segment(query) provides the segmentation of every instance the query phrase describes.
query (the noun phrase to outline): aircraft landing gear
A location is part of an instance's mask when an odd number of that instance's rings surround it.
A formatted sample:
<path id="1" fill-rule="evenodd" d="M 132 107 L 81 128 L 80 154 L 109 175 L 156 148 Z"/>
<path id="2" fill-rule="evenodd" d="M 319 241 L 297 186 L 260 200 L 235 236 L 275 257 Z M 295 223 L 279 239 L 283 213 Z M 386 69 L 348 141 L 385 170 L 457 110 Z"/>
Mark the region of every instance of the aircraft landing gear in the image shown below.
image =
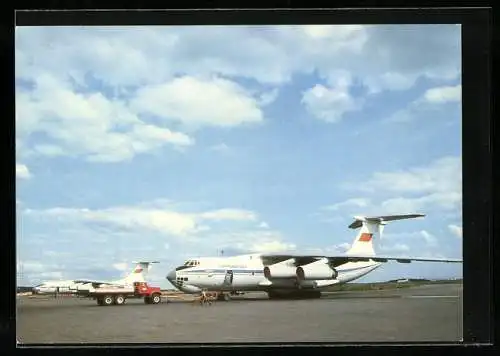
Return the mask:
<path id="1" fill-rule="evenodd" d="M 283 292 L 269 291 L 268 294 L 269 299 L 274 300 L 281 299 L 279 300 L 288 299 L 317 299 L 321 297 L 321 292 L 319 291 L 303 291 Z"/>
<path id="2" fill-rule="evenodd" d="M 217 297 L 217 300 L 220 301 L 229 301 L 231 298 L 229 293 L 219 293 Z"/>

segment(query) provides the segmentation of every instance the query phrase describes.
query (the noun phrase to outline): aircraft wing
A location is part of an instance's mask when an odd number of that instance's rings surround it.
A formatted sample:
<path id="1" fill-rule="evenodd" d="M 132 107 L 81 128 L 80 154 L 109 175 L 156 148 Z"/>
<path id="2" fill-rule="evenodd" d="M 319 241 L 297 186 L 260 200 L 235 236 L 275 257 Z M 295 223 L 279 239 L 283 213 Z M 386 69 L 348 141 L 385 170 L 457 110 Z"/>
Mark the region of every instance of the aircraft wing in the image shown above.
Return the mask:
<path id="1" fill-rule="evenodd" d="M 459 259 L 441 258 L 416 257 L 398 256 L 388 256 L 378 255 L 374 256 L 364 255 L 346 255 L 348 254 L 330 255 L 298 254 L 290 253 L 292 254 L 265 254 L 260 256 L 265 265 L 270 265 L 294 258 L 296 266 L 307 264 L 323 258 L 328 260 L 331 264 L 337 266 L 349 262 L 361 262 L 367 261 L 384 262 L 395 261 L 400 263 L 423 262 L 435 262 L 458 263 L 462 263 L 463 261 Z"/>
<path id="2" fill-rule="evenodd" d="M 80 279 L 81 280 L 74 280 L 73 282 L 77 284 L 92 284 L 92 285 L 94 288 L 99 286 L 102 285 L 112 285 L 116 284 L 108 281 L 84 280 Z"/>

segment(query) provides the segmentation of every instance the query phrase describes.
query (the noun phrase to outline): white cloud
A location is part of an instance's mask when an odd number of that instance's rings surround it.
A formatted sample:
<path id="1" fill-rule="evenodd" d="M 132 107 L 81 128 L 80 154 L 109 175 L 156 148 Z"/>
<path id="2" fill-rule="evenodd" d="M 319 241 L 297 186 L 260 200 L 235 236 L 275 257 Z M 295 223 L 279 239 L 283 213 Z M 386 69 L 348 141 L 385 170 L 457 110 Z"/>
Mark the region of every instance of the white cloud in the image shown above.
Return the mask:
<path id="1" fill-rule="evenodd" d="M 461 191 L 462 176 L 461 171 L 461 159 L 458 157 L 449 156 L 437 159 L 426 166 L 421 166 L 408 169 L 390 172 L 375 172 L 368 181 L 361 184 L 351 185 L 357 189 L 370 192 L 377 191 L 406 192 L 410 193 L 433 192 Z"/>
<path id="2" fill-rule="evenodd" d="M 252 221 L 256 219 L 256 215 L 254 212 L 245 210 L 237 209 L 220 209 L 206 212 L 199 214 L 199 217 L 206 220 L 224 220 L 245 221 Z"/>
<path id="3" fill-rule="evenodd" d="M 270 241 L 266 242 L 253 244 L 251 247 L 251 250 L 257 252 L 269 253 L 274 252 L 278 252 L 282 251 L 282 252 L 294 250 L 297 246 L 294 244 L 290 244 L 278 241 Z"/>
<path id="4" fill-rule="evenodd" d="M 303 92 L 302 101 L 308 111 L 317 118 L 326 122 L 337 122 L 341 120 L 344 114 L 351 111 L 358 110 L 363 106 L 362 102 L 353 98 L 349 92 L 349 86 L 352 80 L 349 74 L 341 71 L 331 72 L 328 79 L 332 85 L 329 87 L 319 84 Z"/>
<path id="5" fill-rule="evenodd" d="M 380 247 L 380 251 L 387 252 L 406 252 L 410 251 L 410 249 L 408 245 L 400 243 L 397 243 L 393 245 L 381 245 Z"/>
<path id="6" fill-rule="evenodd" d="M 38 144 L 33 147 L 33 151 L 36 153 L 46 156 L 50 157 L 57 156 L 62 156 L 66 155 L 62 147 L 56 145 L 50 144 Z"/>
<path id="7" fill-rule="evenodd" d="M 214 145 L 210 147 L 211 150 L 219 152 L 230 152 L 231 150 L 228 145 L 224 143 L 219 143 L 221 144 Z"/>
<path id="8" fill-rule="evenodd" d="M 420 231 L 420 234 L 426 243 L 428 247 L 436 247 L 438 244 L 438 242 L 435 236 L 424 230 Z"/>
<path id="9" fill-rule="evenodd" d="M 227 127 L 250 123 L 257 123 L 263 121 L 263 116 L 256 99 L 247 94 L 244 88 L 235 83 L 228 80 L 217 78 L 199 78 L 184 76 L 163 84 L 144 87 L 139 89 L 136 96 L 132 101 L 132 105 L 138 112 L 149 113 L 164 119 L 178 121 L 189 126 L 220 126 Z"/>
<path id="10" fill-rule="evenodd" d="M 123 229 L 142 230 L 151 230 L 176 237 L 182 237 L 187 238 L 201 232 L 210 230 L 210 226 L 199 224 L 203 221 L 252 221 L 256 219 L 256 215 L 254 212 L 237 209 L 222 209 L 209 211 L 198 213 L 184 213 L 166 209 L 152 208 L 137 206 L 119 206 L 104 209 L 70 208 L 53 208 L 41 210 L 24 209 L 25 216 L 32 216 L 61 222 L 105 224 Z"/>
<path id="11" fill-rule="evenodd" d="M 42 74 L 35 79 L 36 88 L 29 92 L 20 89 L 17 94 L 16 117 L 16 126 L 18 130 L 18 138 L 23 139 L 37 132 L 44 132 L 50 141 L 36 144 L 32 152 L 50 156 L 59 155 L 85 155 L 89 161 L 97 161 L 114 162 L 130 159 L 135 155 L 153 150 L 170 143 L 175 146 L 187 146 L 193 144 L 193 139 L 185 134 L 142 122 L 130 109 L 124 101 L 109 99 L 99 92 L 89 93 L 78 93 L 73 90 L 68 83 L 59 81 L 53 76 L 46 74 Z"/>
<path id="12" fill-rule="evenodd" d="M 424 95 L 424 99 L 432 103 L 443 103 L 453 101 L 451 102 L 456 102 L 461 100 L 461 84 L 456 86 L 448 86 L 433 88 L 426 91 Z"/>
<path id="13" fill-rule="evenodd" d="M 259 225 L 259 228 L 268 229 L 269 227 L 268 223 L 263 221 L 263 223 L 262 221 Z"/>
<path id="14" fill-rule="evenodd" d="M 427 213 L 431 210 L 437 211 L 441 214 L 456 212 L 461 215 L 462 195 L 462 182 L 461 161 L 459 157 L 448 156 L 437 159 L 428 165 L 415 167 L 403 170 L 384 172 L 374 172 L 366 182 L 350 182 L 343 184 L 344 188 L 351 191 L 361 191 L 368 197 L 364 198 L 354 198 L 321 208 L 323 210 L 340 211 L 344 214 L 361 214 L 370 215 L 416 213 Z M 364 211 L 359 211 L 361 207 Z"/>
<path id="15" fill-rule="evenodd" d="M 339 210 L 340 208 L 347 207 L 366 207 L 370 204 L 370 200 L 365 198 L 353 198 L 342 202 L 327 206 L 323 207 L 324 210 Z"/>
<path id="16" fill-rule="evenodd" d="M 261 106 L 265 106 L 269 105 L 274 102 L 277 98 L 279 94 L 279 89 L 277 88 L 275 88 L 269 91 L 265 92 L 263 92 L 260 96 L 259 101 L 259 105 Z"/>
<path id="17" fill-rule="evenodd" d="M 215 246 L 224 250 L 229 249 L 235 250 L 239 253 L 264 252 L 288 251 L 296 249 L 296 244 L 289 242 L 287 242 L 280 232 L 272 230 L 265 230 L 261 229 L 253 230 L 252 229 L 242 230 L 230 229 L 232 230 L 223 231 L 203 236 L 203 239 L 199 239 L 197 242 L 198 247 L 207 251 L 212 251 Z"/>
<path id="18" fill-rule="evenodd" d="M 463 228 L 460 226 L 452 224 L 451 223 L 448 227 L 450 231 L 451 232 L 458 238 L 462 238 L 463 236 Z"/>
<path id="19" fill-rule="evenodd" d="M 445 86 L 432 88 L 425 91 L 423 95 L 412 102 L 405 108 L 397 111 L 383 121 L 389 123 L 399 122 L 403 123 L 421 119 L 426 119 L 444 117 L 449 117 L 449 106 L 444 105 L 450 103 L 461 103 L 461 84 L 454 86 Z"/>
<path id="20" fill-rule="evenodd" d="M 22 179 L 28 179 L 32 176 L 31 175 L 27 166 L 23 164 L 16 164 L 16 177 Z"/>
<path id="21" fill-rule="evenodd" d="M 457 77 L 460 72 L 460 29 L 452 25 L 379 25 L 371 26 L 349 25 L 328 26 L 324 25 L 304 26 L 221 26 L 159 27 L 34 28 L 16 29 L 16 78 L 34 78 L 42 71 L 58 73 L 59 77 L 70 78 L 83 83 L 86 75 L 90 74 L 108 85 L 117 87 L 126 86 L 131 87 L 165 82 L 177 74 L 238 76 L 254 79 L 261 83 L 281 84 L 290 80 L 293 74 L 316 71 L 326 79 L 331 71 L 340 69 L 355 73 L 373 91 L 407 87 L 413 84 L 418 77 L 424 76 L 435 79 L 448 79 Z"/>
<path id="22" fill-rule="evenodd" d="M 119 271 L 127 271 L 129 268 L 129 264 L 127 263 L 123 263 L 123 262 L 121 263 L 115 263 L 111 266 L 114 266 L 112 267 Z"/>
<path id="23" fill-rule="evenodd" d="M 327 247 L 324 251 L 323 253 L 344 253 L 348 251 L 351 248 L 352 244 L 347 242 L 343 242 L 345 243 L 341 243 Z"/>
<path id="24" fill-rule="evenodd" d="M 153 126 L 137 114 L 153 114 L 166 123 L 195 127 L 211 125 L 226 127 L 263 122 L 261 107 L 275 101 L 280 86 L 291 81 L 294 75 L 317 73 L 326 84 L 318 84 L 304 92 L 303 102 L 311 113 L 320 119 L 330 122 L 339 121 L 345 113 L 361 107 L 363 102 L 350 96 L 351 77 L 368 87 L 370 92 L 385 90 L 402 90 L 411 87 L 420 76 L 444 81 L 460 77 L 460 29 L 452 25 L 405 25 L 399 26 L 314 25 L 310 26 L 248 26 L 110 27 L 16 28 L 16 121 L 17 149 L 23 154 L 85 156 L 89 161 L 114 162 L 128 160 L 141 153 L 147 153 L 169 144 L 177 149 L 194 144 L 194 138 L 162 126 Z M 35 131 L 49 136 L 44 142 L 28 143 L 22 142 Z M 430 91 L 427 95 L 432 100 L 443 100 L 454 96 L 444 89 L 439 93 Z M 234 80 L 243 78 L 256 80 L 258 89 L 243 88 Z M 95 83 L 104 88 L 100 93 L 89 89 Z"/>

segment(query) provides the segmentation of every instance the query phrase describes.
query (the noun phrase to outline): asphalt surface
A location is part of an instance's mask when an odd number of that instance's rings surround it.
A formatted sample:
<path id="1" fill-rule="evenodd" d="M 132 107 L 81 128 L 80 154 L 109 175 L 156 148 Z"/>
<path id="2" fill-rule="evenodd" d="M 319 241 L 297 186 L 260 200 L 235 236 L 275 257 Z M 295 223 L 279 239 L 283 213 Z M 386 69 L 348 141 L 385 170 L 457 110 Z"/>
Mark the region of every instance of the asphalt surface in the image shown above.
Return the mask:
<path id="1" fill-rule="evenodd" d="M 69 297 L 51 298 L 39 298 L 19 297 L 17 304 L 17 339 L 20 344 L 59 343 L 215 343 L 280 342 L 284 343 L 305 342 L 365 342 L 460 341 L 462 332 L 462 284 L 444 284 L 380 291 L 326 293 L 321 299 L 305 300 L 268 300 L 265 293 L 249 293 L 227 302 L 220 301 L 210 306 L 202 306 L 180 300 L 154 305 L 146 305 L 140 300 L 127 300 L 127 304 L 120 306 L 99 306 L 92 300 Z"/>

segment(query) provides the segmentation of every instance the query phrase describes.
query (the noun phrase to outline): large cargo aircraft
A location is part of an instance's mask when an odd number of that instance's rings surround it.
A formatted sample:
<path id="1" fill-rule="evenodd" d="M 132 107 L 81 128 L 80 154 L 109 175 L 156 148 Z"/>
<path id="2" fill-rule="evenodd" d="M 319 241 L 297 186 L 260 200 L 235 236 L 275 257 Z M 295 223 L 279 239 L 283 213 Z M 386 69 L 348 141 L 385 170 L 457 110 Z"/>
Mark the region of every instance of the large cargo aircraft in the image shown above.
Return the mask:
<path id="1" fill-rule="evenodd" d="M 350 282 L 364 276 L 389 261 L 396 261 L 402 263 L 410 263 L 414 261 L 433 262 L 462 263 L 459 259 L 392 256 L 385 256 L 377 255 L 374 246 L 374 241 L 379 239 L 384 227 L 388 222 L 397 220 L 424 217 L 424 214 L 407 214 L 370 217 L 357 216 L 349 228 L 354 229 L 361 228 L 348 251 L 344 254 L 332 255 L 318 255 L 290 253 L 270 254 L 250 254 L 228 257 L 205 257 L 187 260 L 184 264 L 169 272 L 166 278 L 177 288 L 186 293 L 200 293 L 205 290 L 222 292 L 225 299 L 229 298 L 227 293 L 234 293 L 238 291 L 266 291 L 270 299 L 291 297 L 300 298 L 317 298 L 321 296 L 321 290 L 333 285 Z"/>
<path id="2" fill-rule="evenodd" d="M 86 279 L 65 280 L 47 281 L 34 287 L 32 290 L 33 294 L 72 293 L 76 293 L 79 291 L 87 291 L 104 285 L 111 286 L 126 286 L 133 285 L 134 282 L 145 282 L 145 278 L 149 270 L 152 263 L 158 263 L 158 261 L 143 261 L 139 262 L 136 262 L 136 265 L 132 271 L 125 277 L 121 279 L 109 281 Z"/>

